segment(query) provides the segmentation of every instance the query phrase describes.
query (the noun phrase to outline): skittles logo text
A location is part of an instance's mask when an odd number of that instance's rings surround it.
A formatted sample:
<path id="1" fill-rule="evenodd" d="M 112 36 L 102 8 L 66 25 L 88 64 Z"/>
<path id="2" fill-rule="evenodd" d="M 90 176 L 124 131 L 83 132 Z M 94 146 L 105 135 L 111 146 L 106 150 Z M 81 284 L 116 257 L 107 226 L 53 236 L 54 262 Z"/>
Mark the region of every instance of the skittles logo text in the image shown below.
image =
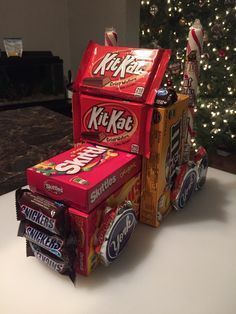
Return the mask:
<path id="1" fill-rule="evenodd" d="M 64 192 L 62 187 L 58 184 L 53 181 L 47 180 L 48 181 L 44 182 L 44 188 L 49 192 L 55 195 L 60 195 L 64 193 L 62 192 Z"/>
<path id="2" fill-rule="evenodd" d="M 192 170 L 192 171 L 188 173 L 184 180 L 184 182 L 181 190 L 179 196 L 178 204 L 179 208 L 183 208 L 189 199 L 190 199 L 191 195 L 195 188 L 197 179 L 197 175 L 195 170 Z"/>
<path id="3" fill-rule="evenodd" d="M 111 262 L 115 259 L 116 259 L 123 249 L 128 241 L 136 225 L 136 219 L 133 210 L 128 210 L 120 217 L 114 225 L 111 232 L 108 240 L 107 249 L 107 258 L 109 262 Z"/>
<path id="4" fill-rule="evenodd" d="M 59 172 L 65 172 L 65 174 L 73 174 L 78 173 L 81 169 L 83 167 L 87 164 L 89 163 L 100 155 L 101 155 L 108 150 L 107 148 L 99 146 L 89 146 L 78 152 L 76 157 L 71 160 L 68 160 L 68 159 L 57 165 L 56 165 L 55 169 Z"/>

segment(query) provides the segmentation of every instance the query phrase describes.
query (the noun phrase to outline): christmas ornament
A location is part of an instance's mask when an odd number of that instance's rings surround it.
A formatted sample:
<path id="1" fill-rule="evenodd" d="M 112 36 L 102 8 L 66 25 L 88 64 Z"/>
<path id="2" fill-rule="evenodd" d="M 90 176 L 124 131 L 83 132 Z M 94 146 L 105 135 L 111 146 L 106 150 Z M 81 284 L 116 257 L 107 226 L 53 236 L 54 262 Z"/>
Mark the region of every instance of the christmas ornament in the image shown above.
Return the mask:
<path id="1" fill-rule="evenodd" d="M 221 57 L 222 58 L 226 56 L 226 50 L 224 49 L 220 49 L 218 52 L 219 57 Z"/>
<path id="2" fill-rule="evenodd" d="M 156 39 L 154 39 L 150 44 L 150 48 L 155 49 L 159 49 L 162 47 L 158 44 L 158 40 Z"/>
<path id="3" fill-rule="evenodd" d="M 203 38 L 203 42 L 208 42 L 208 35 L 206 31 L 204 31 Z"/>
<path id="4" fill-rule="evenodd" d="M 175 61 L 177 62 L 172 63 L 169 65 L 169 69 L 172 75 L 173 74 L 177 74 L 178 76 L 179 72 L 180 74 L 181 68 L 182 63 L 179 61 Z"/>
<path id="5" fill-rule="evenodd" d="M 202 59 L 206 61 L 210 59 L 210 55 L 208 53 L 204 53 L 202 57 Z"/>
<path id="6" fill-rule="evenodd" d="M 187 23 L 186 19 L 183 17 L 179 20 L 179 24 L 182 26 L 185 26 Z"/>
<path id="7" fill-rule="evenodd" d="M 205 0 L 199 0 L 199 6 L 202 7 L 208 2 Z"/>
<path id="8" fill-rule="evenodd" d="M 158 13 L 159 9 L 158 9 L 157 5 L 154 4 L 150 6 L 150 13 L 153 17 L 154 16 Z"/>
<path id="9" fill-rule="evenodd" d="M 177 49 L 176 54 L 176 58 L 178 59 L 182 59 L 183 53 L 182 49 L 178 48 L 180 49 Z"/>
<path id="10" fill-rule="evenodd" d="M 169 88 L 173 86 L 173 82 L 171 78 L 170 77 L 167 81 L 167 87 L 169 87 Z"/>
<path id="11" fill-rule="evenodd" d="M 210 92 L 212 88 L 211 84 L 207 84 L 207 88 Z"/>
<path id="12" fill-rule="evenodd" d="M 223 32 L 222 25 L 218 23 L 215 24 L 211 27 L 212 35 L 214 39 L 218 39 L 222 37 L 223 36 Z"/>

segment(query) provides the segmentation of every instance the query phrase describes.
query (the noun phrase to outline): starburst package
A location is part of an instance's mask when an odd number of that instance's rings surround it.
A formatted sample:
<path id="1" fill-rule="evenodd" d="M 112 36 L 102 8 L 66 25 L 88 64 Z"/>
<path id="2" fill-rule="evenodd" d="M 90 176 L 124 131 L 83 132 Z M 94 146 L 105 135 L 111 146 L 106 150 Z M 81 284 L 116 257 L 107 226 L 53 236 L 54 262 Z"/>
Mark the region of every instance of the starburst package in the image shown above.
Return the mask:
<path id="1" fill-rule="evenodd" d="M 43 194 L 55 200 L 61 201 L 68 205 L 88 213 L 131 178 L 140 171 L 141 165 L 140 156 L 88 143 L 79 143 L 76 147 L 39 164 L 27 169 L 27 178 L 31 191 Z"/>

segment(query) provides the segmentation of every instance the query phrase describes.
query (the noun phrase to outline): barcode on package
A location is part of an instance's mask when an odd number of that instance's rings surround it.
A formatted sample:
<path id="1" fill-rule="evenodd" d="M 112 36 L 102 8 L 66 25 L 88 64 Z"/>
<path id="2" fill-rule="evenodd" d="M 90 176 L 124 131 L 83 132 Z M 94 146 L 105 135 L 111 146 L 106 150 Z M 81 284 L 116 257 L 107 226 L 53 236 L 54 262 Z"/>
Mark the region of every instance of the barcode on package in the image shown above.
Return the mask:
<path id="1" fill-rule="evenodd" d="M 139 145 L 133 144 L 131 146 L 131 152 L 134 153 L 138 153 L 139 151 Z"/>
<path id="2" fill-rule="evenodd" d="M 144 91 L 144 87 L 137 87 L 135 91 L 135 96 L 137 96 L 141 97 L 142 96 Z"/>

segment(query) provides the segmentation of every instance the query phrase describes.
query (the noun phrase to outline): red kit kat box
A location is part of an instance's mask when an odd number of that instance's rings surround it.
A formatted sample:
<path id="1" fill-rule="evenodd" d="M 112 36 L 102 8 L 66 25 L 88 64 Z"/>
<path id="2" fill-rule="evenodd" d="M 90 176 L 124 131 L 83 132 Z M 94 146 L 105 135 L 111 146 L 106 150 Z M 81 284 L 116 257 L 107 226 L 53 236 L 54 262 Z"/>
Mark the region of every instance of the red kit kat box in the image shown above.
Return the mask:
<path id="1" fill-rule="evenodd" d="M 32 191 L 40 193 L 50 197 L 53 199 L 62 201 L 66 204 L 85 212 L 89 212 L 93 209 L 132 177 L 140 171 L 141 167 L 141 161 L 139 156 L 134 155 L 120 151 L 88 143 L 79 143 L 77 147 L 67 151 L 39 164 L 27 169 L 27 177 L 28 183 Z"/>
<path id="2" fill-rule="evenodd" d="M 156 92 L 160 85 L 170 57 L 170 50 L 164 49 L 152 49 L 134 48 L 111 46 L 101 46 L 91 41 L 88 45 L 83 57 L 75 82 L 73 86 L 74 91 L 78 91 L 95 95 L 102 95 L 140 102 L 151 105 L 153 104 Z"/>
<path id="3" fill-rule="evenodd" d="M 148 134 L 152 117 L 152 108 L 149 106 L 145 106 L 139 103 L 91 96 L 83 94 L 79 94 L 80 99 L 74 107 L 74 139 L 76 143 L 81 139 L 89 141 L 113 148 L 125 150 L 125 151 L 144 155 L 149 149 L 149 136 L 145 136 Z"/>

